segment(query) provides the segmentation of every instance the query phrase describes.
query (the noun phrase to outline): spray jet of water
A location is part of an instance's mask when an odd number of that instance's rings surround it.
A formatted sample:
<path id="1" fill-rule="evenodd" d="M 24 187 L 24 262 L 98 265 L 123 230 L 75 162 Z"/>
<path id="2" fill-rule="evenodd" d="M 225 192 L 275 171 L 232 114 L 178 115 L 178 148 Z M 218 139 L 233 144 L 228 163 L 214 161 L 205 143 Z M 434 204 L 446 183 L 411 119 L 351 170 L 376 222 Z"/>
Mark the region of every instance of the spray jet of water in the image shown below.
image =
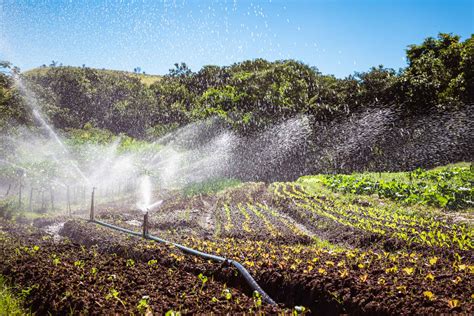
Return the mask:
<path id="1" fill-rule="evenodd" d="M 153 211 L 152 210 L 159 207 L 163 202 L 163 200 L 158 200 L 158 201 L 150 205 L 146 208 L 148 212 L 149 211 Z"/>
<path id="2" fill-rule="evenodd" d="M 159 200 L 153 203 L 151 202 L 152 200 L 152 185 L 151 180 L 149 175 L 145 175 L 140 178 L 139 190 L 141 195 L 141 200 L 137 203 L 137 207 L 144 213 L 146 213 L 155 209 L 159 207 L 163 202 L 163 200 Z"/>
<path id="3" fill-rule="evenodd" d="M 22 92 L 25 97 L 26 103 L 32 112 L 35 119 L 47 130 L 49 134 L 61 148 L 64 154 L 71 156 L 68 150 L 58 135 L 50 125 L 46 121 L 40 111 L 39 105 L 37 103 L 36 99 L 31 91 L 26 87 L 21 78 L 18 74 L 14 73 L 13 75 L 13 79 L 18 89 Z M 92 186 L 90 181 L 81 170 L 75 161 L 68 159 L 74 171 L 85 181 L 87 185 Z"/>

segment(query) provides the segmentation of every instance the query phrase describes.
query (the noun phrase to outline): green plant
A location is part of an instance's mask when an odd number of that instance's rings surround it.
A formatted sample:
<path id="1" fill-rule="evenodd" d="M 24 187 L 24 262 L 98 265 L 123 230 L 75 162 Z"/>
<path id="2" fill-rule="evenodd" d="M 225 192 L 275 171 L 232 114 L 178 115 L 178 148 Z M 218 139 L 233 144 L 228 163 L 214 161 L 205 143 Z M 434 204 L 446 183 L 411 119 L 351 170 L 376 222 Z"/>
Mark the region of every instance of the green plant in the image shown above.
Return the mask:
<path id="1" fill-rule="evenodd" d="M 85 265 L 85 262 L 81 260 L 78 260 L 74 262 L 74 266 L 76 267 L 80 267 L 78 268 L 83 269 Z"/>
<path id="2" fill-rule="evenodd" d="M 135 261 L 132 259 L 127 259 L 126 262 L 126 266 L 129 267 L 133 267 L 135 265 Z"/>
<path id="3" fill-rule="evenodd" d="M 212 179 L 197 183 L 192 183 L 183 188 L 183 195 L 188 197 L 200 194 L 207 194 L 216 193 L 225 189 L 228 188 L 237 186 L 241 184 L 241 181 L 235 179 L 219 178 Z"/>
<path id="4" fill-rule="evenodd" d="M 124 306 L 126 305 L 124 301 L 120 299 L 119 294 L 119 292 L 113 288 L 112 287 L 109 291 L 109 293 L 105 296 L 106 300 L 114 299 L 118 301 Z"/>
<path id="5" fill-rule="evenodd" d="M 231 291 L 227 288 L 224 288 L 222 292 L 222 294 L 227 301 L 231 300 L 232 296 L 232 295 Z"/>
<path id="6" fill-rule="evenodd" d="M 12 219 L 15 212 L 15 201 L 14 203 L 12 199 L 3 199 L 5 200 L 0 200 L 0 217 L 10 220 Z"/>
<path id="7" fill-rule="evenodd" d="M 14 296 L 10 289 L 7 285 L 3 277 L 0 274 L 0 315 L 6 315 L 17 316 L 30 315 L 30 313 L 25 312 L 21 306 L 22 304 L 22 300 Z"/>
<path id="8" fill-rule="evenodd" d="M 202 293 L 203 288 L 208 280 L 208 277 L 204 275 L 201 272 L 198 276 L 198 277 L 201 281 L 201 286 L 200 290 Z"/>
<path id="9" fill-rule="evenodd" d="M 253 295 L 254 305 L 257 309 L 258 311 L 261 308 L 262 304 L 262 299 L 261 295 L 257 290 L 253 291 Z"/>
<path id="10" fill-rule="evenodd" d="M 59 257 L 55 254 L 52 254 L 51 256 L 53 265 L 57 266 L 58 265 L 62 262 L 61 261 Z"/>
<path id="11" fill-rule="evenodd" d="M 139 302 L 137 305 L 137 310 L 138 310 L 140 314 L 145 314 L 150 311 L 149 300 L 149 296 L 143 296 L 139 301 Z"/>
<path id="12" fill-rule="evenodd" d="M 32 291 L 39 288 L 39 285 L 37 284 L 35 284 L 31 286 L 24 289 L 23 288 L 21 292 L 21 296 L 24 300 L 25 299 L 30 295 Z"/>

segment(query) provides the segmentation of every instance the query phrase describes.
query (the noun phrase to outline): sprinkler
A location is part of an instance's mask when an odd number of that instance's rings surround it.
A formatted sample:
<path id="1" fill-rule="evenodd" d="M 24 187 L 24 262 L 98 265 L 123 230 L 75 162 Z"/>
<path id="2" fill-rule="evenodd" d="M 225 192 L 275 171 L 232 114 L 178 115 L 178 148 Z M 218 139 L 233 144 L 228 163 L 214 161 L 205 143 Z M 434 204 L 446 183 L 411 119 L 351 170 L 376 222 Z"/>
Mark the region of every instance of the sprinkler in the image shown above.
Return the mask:
<path id="1" fill-rule="evenodd" d="M 149 216 L 149 212 L 154 209 L 159 207 L 163 202 L 163 200 L 160 200 L 152 204 L 147 207 L 145 207 L 141 210 L 144 212 L 143 228 L 143 232 L 142 234 L 143 238 L 147 238 L 149 234 L 148 231 Z"/>

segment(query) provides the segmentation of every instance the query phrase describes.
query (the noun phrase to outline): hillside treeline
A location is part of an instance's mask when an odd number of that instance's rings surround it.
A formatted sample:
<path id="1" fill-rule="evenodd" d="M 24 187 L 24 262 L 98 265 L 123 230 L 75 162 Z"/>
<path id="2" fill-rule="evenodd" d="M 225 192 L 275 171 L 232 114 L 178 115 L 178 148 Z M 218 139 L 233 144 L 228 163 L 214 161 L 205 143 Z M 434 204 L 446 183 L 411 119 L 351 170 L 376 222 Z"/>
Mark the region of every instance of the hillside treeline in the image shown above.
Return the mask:
<path id="1" fill-rule="evenodd" d="M 474 100 L 474 36 L 462 41 L 458 35 L 440 34 L 435 38 L 426 38 L 422 44 L 408 46 L 406 51 L 408 66 L 398 71 L 380 66 L 340 79 L 330 75 L 324 75 L 315 68 L 294 60 L 267 61 L 262 59 L 250 60 L 223 67 L 215 66 L 205 66 L 197 72 L 191 71 L 185 63 L 178 64 L 165 75 L 150 84 L 146 80 L 146 75 L 72 67 L 55 66 L 37 69 L 21 74 L 27 86 L 54 125 L 60 129 L 82 128 L 86 125 L 108 130 L 115 134 L 122 133 L 135 137 L 159 136 L 174 128 L 212 116 L 220 117 L 232 128 L 240 133 L 247 134 L 300 114 L 311 115 L 322 121 L 327 121 L 372 107 L 391 107 L 400 110 L 408 116 L 421 115 L 429 112 L 459 109 Z M 9 63 L 3 63 L 0 78 L 0 123 L 4 127 L 11 122 L 26 123 L 32 119 L 13 83 Z"/>

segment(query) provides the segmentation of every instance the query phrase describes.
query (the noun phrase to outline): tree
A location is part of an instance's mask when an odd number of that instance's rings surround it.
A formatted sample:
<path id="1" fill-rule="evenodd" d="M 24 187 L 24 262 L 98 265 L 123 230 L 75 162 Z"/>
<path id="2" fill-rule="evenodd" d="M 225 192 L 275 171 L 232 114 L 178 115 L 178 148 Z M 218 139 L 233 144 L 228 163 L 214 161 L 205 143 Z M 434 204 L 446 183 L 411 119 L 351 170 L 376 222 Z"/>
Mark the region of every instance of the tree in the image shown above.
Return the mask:
<path id="1" fill-rule="evenodd" d="M 176 63 L 174 64 L 175 68 L 169 69 L 169 76 L 173 77 L 177 77 L 182 78 L 188 77 L 192 75 L 192 72 L 190 68 L 183 62 L 179 63 L 181 64 Z"/>
<path id="2" fill-rule="evenodd" d="M 410 45 L 407 50 L 407 55 L 409 66 L 400 77 L 399 84 L 402 95 L 402 100 L 408 109 L 421 112 L 434 108 L 447 108 L 460 106 L 462 103 L 461 91 L 466 90 L 465 84 L 469 84 L 464 80 L 465 76 L 462 61 L 466 60 L 469 65 L 469 57 L 466 57 L 465 46 L 469 46 L 469 40 L 464 43 L 460 42 L 460 37 L 452 34 L 440 33 L 436 39 L 431 37 L 425 39 L 423 43 L 419 45 Z"/>
<path id="3" fill-rule="evenodd" d="M 360 85 L 358 93 L 358 101 L 361 105 L 368 106 L 375 104 L 383 104 L 387 105 L 396 102 L 396 91 L 395 86 L 397 78 L 397 73 L 392 68 L 384 68 L 382 64 L 377 67 L 373 67 L 367 72 L 356 73 L 355 78 L 359 81 Z"/>
<path id="4" fill-rule="evenodd" d="M 14 74 L 16 75 L 20 70 L 9 62 L 5 61 L 0 61 L 0 131 L 3 131 L 8 128 L 8 124 L 12 123 L 15 124 L 26 124 L 30 122 L 29 116 L 26 110 L 19 92 L 15 86 L 12 76 Z"/>

